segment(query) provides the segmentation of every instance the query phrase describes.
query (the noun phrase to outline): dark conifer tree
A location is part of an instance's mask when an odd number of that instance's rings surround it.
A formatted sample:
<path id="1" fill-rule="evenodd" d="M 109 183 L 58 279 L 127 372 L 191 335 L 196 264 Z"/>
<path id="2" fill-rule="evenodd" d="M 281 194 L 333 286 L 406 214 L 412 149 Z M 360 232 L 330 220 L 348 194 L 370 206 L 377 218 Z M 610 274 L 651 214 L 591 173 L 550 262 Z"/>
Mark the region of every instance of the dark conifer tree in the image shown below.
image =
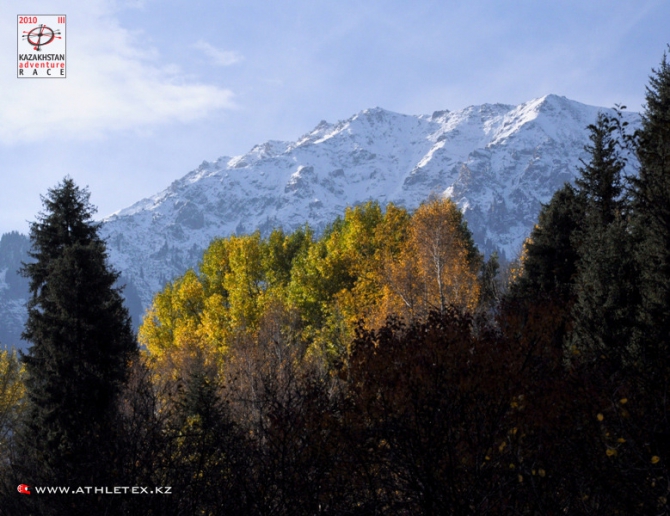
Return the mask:
<path id="1" fill-rule="evenodd" d="M 501 286 L 498 278 L 500 267 L 499 258 L 497 252 L 493 252 L 489 258 L 482 265 L 480 271 L 480 276 L 481 290 L 479 304 L 486 309 L 492 309 L 498 303 L 501 293 Z"/>
<path id="2" fill-rule="evenodd" d="M 640 165 L 639 176 L 634 182 L 633 199 L 633 232 L 636 238 L 636 261 L 640 270 L 639 286 L 641 295 L 638 314 L 639 334 L 639 367 L 643 398 L 646 402 L 646 414 L 641 421 L 645 436 L 644 442 L 651 443 L 651 449 L 660 459 L 665 483 L 670 474 L 667 465 L 670 461 L 670 410 L 667 401 L 667 393 L 670 386 L 670 64 L 665 53 L 660 66 L 653 71 L 646 93 L 646 104 L 642 119 L 642 128 L 637 134 L 636 147 Z"/>
<path id="3" fill-rule="evenodd" d="M 579 256 L 574 289 L 576 300 L 572 310 L 573 324 L 571 343 L 573 350 L 579 353 L 586 352 L 586 358 L 605 356 L 611 360 L 614 367 L 618 369 L 633 359 L 634 349 L 633 340 L 637 293 L 636 268 L 632 253 L 633 244 L 629 233 L 628 222 L 629 211 L 624 193 L 622 174 L 626 162 L 620 151 L 621 142 L 616 133 L 625 126 L 619 117 L 611 117 L 601 113 L 595 123 L 589 126 L 591 143 L 584 148 L 590 155 L 589 162 L 584 162 L 576 183 L 584 203 L 584 216 L 581 227 L 575 236 Z"/>
<path id="4" fill-rule="evenodd" d="M 31 225 L 32 263 L 24 264 L 23 274 L 29 278 L 31 298 L 28 303 L 28 317 L 23 337 L 32 344 L 23 358 L 27 375 L 26 384 L 28 407 L 23 427 L 18 437 L 19 461 L 17 470 L 24 482 L 40 485 L 114 485 L 111 456 L 114 445 L 113 431 L 117 397 L 126 377 L 128 364 L 138 349 L 119 288 L 113 287 L 118 276 L 108 265 L 105 243 L 98 234 L 99 225 L 91 220 L 95 209 L 89 202 L 89 192 L 75 185 L 72 179 L 66 178 L 42 199 L 44 210 Z M 43 501 L 34 508 L 37 514 L 59 513 L 56 497 L 30 497 Z M 85 507 L 94 497 L 80 496 L 67 505 L 68 514 L 87 513 Z"/>
<path id="5" fill-rule="evenodd" d="M 549 203 L 542 208 L 538 222 L 525 245 L 521 276 L 515 279 L 502 303 L 502 315 L 504 320 L 516 320 L 515 330 L 507 329 L 513 332 L 521 332 L 527 335 L 537 335 L 533 338 L 539 346 L 552 349 L 558 356 L 562 356 L 564 341 L 570 329 L 570 318 L 571 308 L 574 302 L 574 282 L 577 271 L 578 254 L 577 250 L 579 243 L 577 237 L 583 220 L 584 208 L 583 198 L 579 196 L 571 185 L 567 184 L 556 192 Z M 544 314 L 552 313 L 551 322 L 545 320 Z"/>
<path id="6" fill-rule="evenodd" d="M 585 215 L 590 225 L 594 226 L 599 225 L 604 226 L 610 224 L 623 207 L 623 198 L 622 171 L 625 165 L 625 161 L 620 154 L 618 149 L 620 143 L 615 133 L 624 123 L 620 122 L 618 117 L 613 117 L 600 113 L 595 123 L 588 126 L 590 144 L 584 146 L 589 155 L 589 161 L 583 161 L 580 170 L 580 176 L 575 182 L 579 192 L 586 200 L 586 211 Z"/>
<path id="7" fill-rule="evenodd" d="M 557 296 L 565 302 L 571 295 L 578 257 L 576 235 L 582 223 L 584 211 L 584 203 L 572 186 L 567 184 L 556 192 L 549 203 L 542 208 L 538 222 L 525 245 L 525 252 L 522 275 L 512 288 L 512 296 Z"/>
<path id="8" fill-rule="evenodd" d="M 642 308 L 640 314 L 645 343 L 643 347 L 648 363 L 658 366 L 663 362 L 666 372 L 670 363 L 670 175 L 670 64 L 664 54 L 660 67 L 653 72 L 646 94 L 646 108 L 642 118 L 642 128 L 638 134 L 637 148 L 640 165 L 639 178 L 635 181 L 634 196 L 635 215 L 634 224 L 635 233 L 638 238 L 637 255 L 641 271 Z"/>

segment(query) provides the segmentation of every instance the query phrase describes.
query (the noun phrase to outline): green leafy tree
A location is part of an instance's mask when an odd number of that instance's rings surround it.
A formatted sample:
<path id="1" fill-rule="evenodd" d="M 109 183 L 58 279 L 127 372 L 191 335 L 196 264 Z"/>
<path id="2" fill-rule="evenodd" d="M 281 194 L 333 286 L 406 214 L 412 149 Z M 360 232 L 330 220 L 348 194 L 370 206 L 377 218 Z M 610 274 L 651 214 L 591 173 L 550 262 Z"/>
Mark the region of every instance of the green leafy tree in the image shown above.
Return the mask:
<path id="1" fill-rule="evenodd" d="M 88 190 L 77 187 L 69 177 L 42 197 L 44 210 L 31 225 L 32 263 L 24 265 L 23 272 L 29 279 L 31 297 L 28 303 L 28 319 L 22 337 L 32 344 L 23 358 L 26 377 L 26 413 L 23 426 L 18 436 L 20 453 L 19 472 L 36 484 L 104 485 L 113 482 L 110 457 L 114 440 L 113 431 L 118 395 L 126 378 L 128 363 L 137 353 L 137 346 L 120 290 L 114 286 L 119 275 L 108 266 L 105 244 L 98 233 L 99 224 L 93 222 L 94 207 L 90 204 Z M 81 501 L 68 502 L 67 514 L 92 513 L 85 506 L 92 498 L 80 497 Z M 57 503 L 34 497 L 40 512 L 46 514 L 65 510 Z"/>

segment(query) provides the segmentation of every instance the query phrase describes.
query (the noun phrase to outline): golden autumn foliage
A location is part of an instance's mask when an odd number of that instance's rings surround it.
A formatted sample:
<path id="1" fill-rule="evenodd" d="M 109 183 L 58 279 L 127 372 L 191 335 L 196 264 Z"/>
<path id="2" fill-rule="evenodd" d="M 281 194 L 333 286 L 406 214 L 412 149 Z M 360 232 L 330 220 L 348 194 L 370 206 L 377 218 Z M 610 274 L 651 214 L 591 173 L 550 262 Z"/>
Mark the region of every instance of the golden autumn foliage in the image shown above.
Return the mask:
<path id="1" fill-rule="evenodd" d="M 481 264 L 481 258 L 475 249 L 460 212 L 455 204 L 449 199 L 439 199 L 421 205 L 414 214 L 409 223 L 407 239 L 402 243 L 398 252 L 386 256 L 382 266 L 383 282 L 388 299 L 382 300 L 384 316 L 393 313 L 403 314 L 408 319 L 425 317 L 433 310 L 443 313 L 450 305 L 465 311 L 473 311 L 479 299 L 479 288 L 477 273 Z"/>
<path id="2" fill-rule="evenodd" d="M 0 353 L 0 452 L 4 452 L 4 448 L 8 437 L 13 430 L 13 426 L 22 411 L 25 388 L 22 377 L 24 369 L 18 359 L 16 352 L 3 350 Z"/>
<path id="3" fill-rule="evenodd" d="M 214 240 L 205 253 L 198 272 L 191 270 L 165 287 L 155 298 L 140 329 L 139 338 L 157 365 L 166 362 L 175 375 L 181 360 L 195 352 L 214 357 L 220 367 L 232 343 L 241 338 L 254 338 L 268 309 L 279 306 L 299 314 L 302 339 L 310 343 L 310 352 L 320 354 L 329 361 L 338 361 L 345 354 L 361 319 L 369 328 L 380 327 L 391 314 L 409 319 L 426 316 L 433 310 L 444 312 L 450 305 L 464 311 L 473 311 L 477 304 L 480 290 L 477 275 L 481 261 L 459 210 L 452 201 L 436 199 L 424 204 L 413 215 L 391 203 L 383 211 L 378 203 L 371 202 L 350 208 L 316 240 L 308 227 L 289 234 L 277 229 L 264 239 L 257 233 Z"/>

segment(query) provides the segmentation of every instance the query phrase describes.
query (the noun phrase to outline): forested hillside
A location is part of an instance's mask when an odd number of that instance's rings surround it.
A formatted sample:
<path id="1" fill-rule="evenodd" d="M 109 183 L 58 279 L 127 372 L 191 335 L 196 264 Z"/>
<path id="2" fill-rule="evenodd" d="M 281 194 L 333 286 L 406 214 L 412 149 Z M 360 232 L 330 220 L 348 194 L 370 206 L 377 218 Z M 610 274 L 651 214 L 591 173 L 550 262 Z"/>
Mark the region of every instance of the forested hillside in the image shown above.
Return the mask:
<path id="1" fill-rule="evenodd" d="M 24 267 L 32 291 L 26 337 L 33 343 L 27 356 L 0 355 L 1 514 L 347 515 L 668 514 L 670 445 L 670 228 L 670 64 L 665 57 L 651 78 L 641 129 L 632 132 L 618 113 L 602 114 L 588 127 L 589 141 L 576 184 L 563 186 L 544 207 L 519 259 L 501 271 L 495 255 L 484 261 L 457 206 L 449 199 L 430 198 L 412 213 L 393 204 L 372 202 L 349 208 L 317 238 L 308 226 L 291 232 L 252 233 L 213 240 L 198 266 L 173 281 L 154 297 L 135 342 L 97 225 L 91 221 L 88 194 L 67 178 L 46 197 L 45 211 L 31 229 L 34 262 Z M 143 486 L 154 494 L 97 495 L 75 490 L 81 486 Z M 70 486 L 73 494 L 18 494 L 15 486 Z M 625 164 L 633 158 L 640 162 L 637 176 L 627 177 Z"/>

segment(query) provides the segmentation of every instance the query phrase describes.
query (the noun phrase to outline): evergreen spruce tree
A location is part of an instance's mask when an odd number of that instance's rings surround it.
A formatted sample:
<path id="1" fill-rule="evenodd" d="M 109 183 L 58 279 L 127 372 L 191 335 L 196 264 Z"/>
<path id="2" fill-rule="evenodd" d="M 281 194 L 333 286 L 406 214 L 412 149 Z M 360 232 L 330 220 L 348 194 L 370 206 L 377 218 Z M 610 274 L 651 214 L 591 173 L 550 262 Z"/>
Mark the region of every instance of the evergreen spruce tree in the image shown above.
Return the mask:
<path id="1" fill-rule="evenodd" d="M 479 273 L 481 287 L 479 303 L 481 308 L 489 310 L 494 309 L 500 299 L 501 291 L 501 287 L 499 279 L 499 274 L 500 266 L 498 253 L 493 251 L 488 260 L 483 262 Z"/>
<path id="2" fill-rule="evenodd" d="M 637 258 L 641 271 L 640 285 L 642 296 L 640 319 L 644 343 L 642 349 L 650 370 L 655 371 L 665 378 L 663 382 L 667 385 L 670 368 L 670 64 L 664 54 L 660 67 L 653 71 L 646 93 L 646 108 L 642 118 L 642 127 L 637 136 L 637 151 L 640 164 L 639 176 L 634 185 L 634 231 L 639 240 L 637 247 Z"/>
<path id="3" fill-rule="evenodd" d="M 522 275 L 511 288 L 511 296 L 537 300 L 540 297 L 553 297 L 565 304 L 571 298 L 578 257 L 577 249 L 578 245 L 576 237 L 580 229 L 584 214 L 584 202 L 571 185 L 567 184 L 556 192 L 549 203 L 542 208 L 538 222 L 525 244 Z"/>
<path id="4" fill-rule="evenodd" d="M 586 211 L 585 215 L 588 224 L 593 227 L 609 225 L 614 219 L 617 213 L 620 213 L 623 206 L 622 194 L 623 190 L 622 179 L 622 171 L 626 163 L 618 151 L 620 143 L 615 134 L 622 124 L 618 118 L 599 113 L 596 123 L 588 126 L 590 143 L 584 147 L 590 157 L 589 162 L 583 161 L 580 170 L 580 176 L 575 182 L 579 192 L 586 200 Z"/>
<path id="5" fill-rule="evenodd" d="M 577 272 L 578 250 L 579 243 L 577 239 L 584 215 L 584 200 L 571 185 L 567 184 L 556 192 L 549 203 L 542 208 L 538 222 L 524 246 L 521 275 L 514 280 L 504 300 L 502 312 L 503 320 L 516 321 L 507 331 L 522 334 L 533 335 L 532 339 L 553 357 L 562 357 L 565 339 L 571 328 L 571 310 L 574 303 L 574 283 Z"/>
<path id="6" fill-rule="evenodd" d="M 114 485 L 112 467 L 114 440 L 113 432 L 116 402 L 127 373 L 127 365 L 137 351 L 137 346 L 119 289 L 114 287 L 118 274 L 108 266 L 105 244 L 98 233 L 99 225 L 91 220 L 95 209 L 89 202 L 89 191 L 78 188 L 70 178 L 66 178 L 43 198 L 44 211 L 30 227 L 33 263 L 25 264 L 21 272 L 29 278 L 31 298 L 28 303 L 28 317 L 23 337 L 32 344 L 23 358 L 26 372 L 27 411 L 22 430 L 18 436 L 20 458 L 17 466 L 23 482 L 39 485 Z M 56 497 L 24 497 L 32 500 L 36 514 L 60 513 Z M 85 507 L 96 497 L 80 496 L 67 504 L 67 514 L 92 513 Z"/>
<path id="7" fill-rule="evenodd" d="M 633 245 L 628 228 L 628 209 L 622 179 L 622 172 L 626 163 L 619 150 L 621 143 L 616 134 L 623 125 L 618 117 L 611 117 L 601 113 L 595 124 L 589 126 L 591 143 L 584 148 L 590 155 L 589 162 L 584 162 L 576 183 L 584 203 L 584 216 L 580 230 L 575 236 L 579 255 L 574 289 L 576 301 L 572 311 L 573 327 L 570 344 L 576 352 L 585 353 L 588 359 L 605 355 L 617 370 L 633 360 L 635 352 L 633 340 L 635 313 L 637 305 L 636 270 L 632 252 Z"/>

